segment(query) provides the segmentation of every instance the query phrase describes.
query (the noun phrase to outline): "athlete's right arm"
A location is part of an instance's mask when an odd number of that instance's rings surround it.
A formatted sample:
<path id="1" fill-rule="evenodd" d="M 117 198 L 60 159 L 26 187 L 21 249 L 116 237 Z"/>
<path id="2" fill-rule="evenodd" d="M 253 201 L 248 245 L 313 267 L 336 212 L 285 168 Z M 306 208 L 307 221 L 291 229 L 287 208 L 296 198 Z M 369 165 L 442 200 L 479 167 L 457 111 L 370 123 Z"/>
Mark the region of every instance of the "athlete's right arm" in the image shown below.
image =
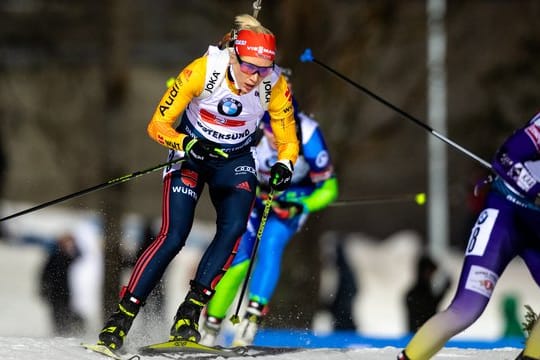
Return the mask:
<path id="1" fill-rule="evenodd" d="M 195 97 L 201 94 L 205 80 L 206 66 L 206 56 L 195 60 L 180 72 L 172 86 L 168 88 L 158 105 L 147 127 L 148 135 L 155 141 L 166 147 L 175 150 L 183 150 L 182 143 L 187 134 L 179 133 L 173 127 L 177 119 L 186 108 L 191 100 Z"/>

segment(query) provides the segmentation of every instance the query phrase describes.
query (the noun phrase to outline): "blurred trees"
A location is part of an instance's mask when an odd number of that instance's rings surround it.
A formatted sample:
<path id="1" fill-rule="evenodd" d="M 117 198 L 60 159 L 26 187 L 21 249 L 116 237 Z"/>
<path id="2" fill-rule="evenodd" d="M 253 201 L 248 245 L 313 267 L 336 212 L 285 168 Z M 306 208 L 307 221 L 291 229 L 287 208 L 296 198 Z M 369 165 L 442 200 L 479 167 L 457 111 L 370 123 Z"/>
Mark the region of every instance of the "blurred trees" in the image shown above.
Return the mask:
<path id="1" fill-rule="evenodd" d="M 126 107 L 130 77 L 130 57 L 132 41 L 130 36 L 131 22 L 132 18 L 130 0 L 109 0 L 103 8 L 103 14 L 105 18 L 105 24 L 102 28 L 103 50 L 103 59 L 101 71 L 104 85 L 103 115 L 99 117 L 98 126 L 101 131 L 101 143 L 98 149 L 101 161 L 100 165 L 101 173 L 105 179 L 113 179 L 127 172 L 122 156 L 113 156 L 124 152 L 122 140 L 126 124 L 121 120 Z M 119 285 L 121 281 L 121 268 L 119 259 L 122 253 L 120 249 L 122 236 L 119 221 L 127 210 L 125 206 L 127 194 L 125 185 L 113 186 L 109 191 L 101 193 L 104 206 L 105 241 L 104 278 L 104 308 L 106 317 L 115 309 L 119 298 Z"/>

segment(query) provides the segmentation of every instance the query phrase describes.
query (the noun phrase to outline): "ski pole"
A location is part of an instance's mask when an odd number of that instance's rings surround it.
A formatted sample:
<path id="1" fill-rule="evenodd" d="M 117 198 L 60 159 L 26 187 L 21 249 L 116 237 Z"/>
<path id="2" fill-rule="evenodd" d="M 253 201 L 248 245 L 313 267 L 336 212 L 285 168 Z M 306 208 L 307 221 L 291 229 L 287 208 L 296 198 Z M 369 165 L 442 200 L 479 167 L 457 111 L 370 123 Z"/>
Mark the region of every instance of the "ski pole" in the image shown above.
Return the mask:
<path id="1" fill-rule="evenodd" d="M 144 170 L 134 172 L 108 181 L 61 197 L 18 212 L 2 218 L 0 218 L 0 222 L 20 216 L 67 200 L 81 196 L 88 193 L 92 192 L 125 182 L 146 174 L 153 172 L 157 170 L 185 160 L 185 158 L 181 158 L 169 161 Z"/>
<path id="2" fill-rule="evenodd" d="M 410 194 L 395 195 L 383 196 L 378 196 L 366 197 L 354 199 L 338 200 L 328 205 L 330 207 L 341 207 L 345 206 L 366 205 L 401 202 L 405 202 L 414 201 L 417 205 L 422 206 L 426 203 L 427 197 L 425 193 L 421 192 L 422 193 Z"/>
<path id="3" fill-rule="evenodd" d="M 255 18 L 259 17 L 258 16 L 259 11 L 262 9 L 262 0 L 257 0 L 253 2 L 253 17 Z"/>
<path id="4" fill-rule="evenodd" d="M 370 96 L 398 113 L 409 120 L 413 121 L 413 122 L 426 130 L 439 139 L 456 149 L 475 160 L 488 169 L 492 169 L 491 164 L 453 141 L 439 133 L 429 126 L 386 100 L 337 71 L 331 67 L 316 59 L 313 55 L 311 49 L 307 48 L 300 57 L 301 62 L 314 62 L 343 80 L 347 82 L 356 88 L 364 92 Z"/>
<path id="5" fill-rule="evenodd" d="M 268 217 L 271 208 L 274 195 L 274 191 L 272 188 L 268 195 L 268 199 L 266 201 L 260 223 L 257 232 L 256 237 L 250 258 L 250 261 L 239 297 L 235 313 L 231 316 L 230 320 L 233 324 L 237 324 L 240 322 L 239 317 L 239 313 L 243 298 L 245 294 L 250 278 L 252 269 L 255 259 L 258 248 L 259 243 L 261 239 Z"/>

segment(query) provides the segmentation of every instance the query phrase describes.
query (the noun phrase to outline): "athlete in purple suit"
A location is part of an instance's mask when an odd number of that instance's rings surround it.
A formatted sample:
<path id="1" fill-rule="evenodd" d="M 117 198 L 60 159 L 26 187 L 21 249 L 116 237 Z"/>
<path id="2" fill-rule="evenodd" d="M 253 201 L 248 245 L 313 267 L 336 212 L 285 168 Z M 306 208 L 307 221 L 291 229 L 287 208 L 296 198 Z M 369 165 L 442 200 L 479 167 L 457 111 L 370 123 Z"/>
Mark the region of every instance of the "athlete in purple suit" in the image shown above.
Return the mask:
<path id="1" fill-rule="evenodd" d="M 492 165 L 495 176 L 486 200 L 485 206 L 472 229 L 468 244 L 457 290 L 453 300 L 447 309 L 436 314 L 421 327 L 406 347 L 398 356 L 398 360 L 421 360 L 431 358 L 443 347 L 448 340 L 474 323 L 482 313 L 487 305 L 499 278 L 511 260 L 518 256 L 523 259 L 536 283 L 540 286 L 540 112 L 528 122 L 526 126 L 514 132 L 503 144 L 496 153 Z M 537 322 L 526 343 L 524 352 L 520 355 L 520 359 L 540 359 L 540 322 Z"/>

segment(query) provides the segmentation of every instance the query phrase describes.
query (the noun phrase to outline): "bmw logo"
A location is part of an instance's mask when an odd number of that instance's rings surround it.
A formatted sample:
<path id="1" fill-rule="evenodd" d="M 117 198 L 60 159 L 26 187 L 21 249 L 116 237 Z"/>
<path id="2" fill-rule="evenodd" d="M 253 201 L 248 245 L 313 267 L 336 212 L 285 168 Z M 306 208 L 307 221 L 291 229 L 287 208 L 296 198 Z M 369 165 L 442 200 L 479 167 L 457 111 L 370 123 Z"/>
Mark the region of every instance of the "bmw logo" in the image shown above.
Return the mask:
<path id="1" fill-rule="evenodd" d="M 488 213 L 487 211 L 483 211 L 479 216 L 477 222 L 479 224 L 481 224 L 485 222 L 488 217 Z"/>
<path id="2" fill-rule="evenodd" d="M 238 101 L 232 98 L 224 98 L 219 102 L 218 107 L 218 111 L 221 115 L 230 116 L 239 116 L 242 111 L 242 104 Z"/>

